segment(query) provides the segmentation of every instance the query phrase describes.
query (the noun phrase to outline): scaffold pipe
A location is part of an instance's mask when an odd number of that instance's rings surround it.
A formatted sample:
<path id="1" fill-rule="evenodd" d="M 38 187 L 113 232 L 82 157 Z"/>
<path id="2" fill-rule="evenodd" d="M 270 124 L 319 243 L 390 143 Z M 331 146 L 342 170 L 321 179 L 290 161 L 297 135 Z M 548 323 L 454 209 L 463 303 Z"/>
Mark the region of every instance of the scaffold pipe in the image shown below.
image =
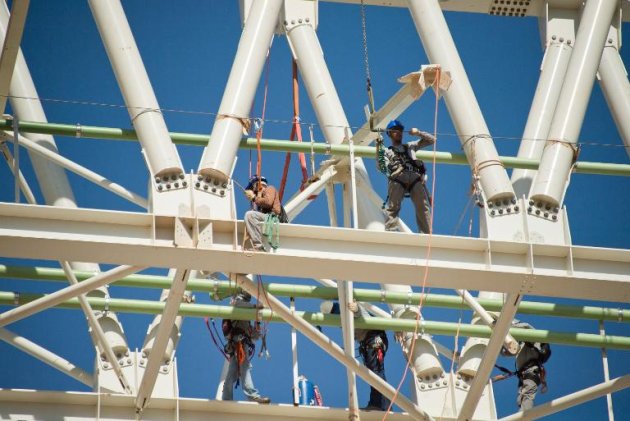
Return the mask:
<path id="1" fill-rule="evenodd" d="M 517 341 L 542 342 L 576 346 L 626 350 L 630 350 L 630 337 L 571 332 L 564 332 L 534 329 L 512 328 L 508 331 Z M 284 322 L 281 317 L 267 309 L 260 310 L 239 308 L 230 306 L 193 304 L 181 303 L 179 316 L 190 317 L 202 317 L 225 318 L 240 320 L 254 320 L 258 317 L 274 322 Z M 165 306 L 164 302 L 129 299 L 109 299 L 88 297 L 88 301 L 93 308 L 100 311 L 107 307 L 110 311 L 149 314 L 160 314 Z M 429 334 L 451 336 L 456 335 L 459 328 L 459 335 L 487 338 L 491 337 L 492 329 L 488 326 L 421 320 L 419 330 Z M 356 328 L 372 330 L 381 330 L 413 332 L 416 328 L 416 320 L 390 318 L 371 317 L 366 319 L 356 318 L 355 323 Z M 340 327 L 341 323 L 338 315 L 311 312 L 295 311 L 297 316 L 314 325 Z M 0 305 L 21 305 L 35 300 L 45 295 L 39 294 L 8 292 L 0 292 Z M 78 299 L 74 298 L 57 305 L 57 308 L 75 309 L 80 307 Z"/>
<path id="2" fill-rule="evenodd" d="M 630 309 L 559 304 L 530 301 L 522 301 L 518 307 L 518 312 L 524 314 L 622 322 L 630 323 Z M 267 291 L 277 296 L 332 300 L 337 298 L 337 288 L 331 287 L 270 283 L 263 286 Z M 0 278 L 22 279 L 65 282 L 66 280 L 62 270 L 57 268 L 39 267 L 11 266 L 0 265 Z M 353 290 L 355 300 L 363 302 L 380 302 L 391 304 L 411 305 L 419 302 L 421 294 L 373 289 L 358 289 Z M 118 286 L 165 289 L 170 286 L 171 280 L 165 276 L 135 274 L 123 278 L 112 284 Z M 223 294 L 236 291 L 236 287 L 233 282 L 203 279 L 189 279 L 188 289 L 193 291 Z M 425 294 L 422 306 L 456 309 L 467 309 L 460 296 L 441 294 Z M 477 302 L 488 311 L 500 311 L 503 305 L 503 300 L 477 298 Z M 85 280 L 94 275 L 90 272 L 75 271 L 78 280 Z"/>
<path id="3" fill-rule="evenodd" d="M 54 123 L 44 123 L 25 121 L 20 121 L 20 127 L 24 132 L 90 139 L 99 139 L 123 141 L 137 141 L 137 136 L 135 130 L 109 127 L 90 126 Z M 328 155 L 349 155 L 349 146 L 345 144 L 332 145 L 320 142 L 312 144 L 306 142 L 302 143 L 275 139 L 261 139 L 261 149 L 270 151 L 283 152 L 302 152 Z M 579 161 L 575 164 L 574 173 L 620 176 L 630 176 L 630 165 L 624 164 Z M 210 136 L 198 134 L 177 132 L 170 132 L 169 134 L 174 143 L 195 146 L 207 146 Z M 498 156 L 504 167 L 536 170 L 539 164 L 539 160 L 504 156 Z M 437 151 L 435 155 L 435 162 L 443 164 L 469 165 L 465 154 Z M 354 145 L 354 153 L 356 157 L 373 159 L 375 155 L 375 147 Z M 256 149 L 256 138 L 241 138 L 240 147 L 246 149 Z M 433 161 L 433 151 L 416 151 L 416 158 L 428 161 Z M 12 130 L 11 120 L 0 119 L 0 130 Z"/>

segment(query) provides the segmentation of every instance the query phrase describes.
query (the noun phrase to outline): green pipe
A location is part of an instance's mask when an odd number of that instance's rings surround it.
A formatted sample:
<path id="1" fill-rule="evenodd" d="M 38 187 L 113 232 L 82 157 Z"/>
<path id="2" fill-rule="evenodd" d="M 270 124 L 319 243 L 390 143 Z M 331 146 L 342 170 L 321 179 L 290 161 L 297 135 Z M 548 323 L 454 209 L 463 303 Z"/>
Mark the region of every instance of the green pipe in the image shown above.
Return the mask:
<path id="1" fill-rule="evenodd" d="M 19 121 L 20 131 L 28 133 L 35 133 L 84 138 L 136 141 L 137 137 L 134 130 L 128 129 L 39 122 Z M 281 140 L 263 139 L 260 144 L 263 150 L 294 152 L 311 152 L 311 147 L 314 153 L 332 155 L 349 155 L 349 145 L 330 145 L 322 143 L 316 143 L 312 146 L 307 142 L 293 142 Z M 578 173 L 623 176 L 630 176 L 630 165 L 609 163 L 591 162 L 577 162 L 574 171 Z M 209 140 L 209 135 L 204 135 L 176 132 L 171 132 L 170 137 L 175 144 L 206 146 Z M 531 169 L 536 170 L 539 164 L 537 160 L 503 156 L 499 158 L 505 167 L 510 168 Z M 435 159 L 437 163 L 442 163 L 462 165 L 469 165 L 465 155 L 446 152 L 435 152 Z M 375 148 L 370 146 L 354 146 L 355 156 L 370 158 L 375 158 Z M 254 138 L 242 138 L 241 147 L 248 149 L 255 149 L 258 141 Z M 416 157 L 428 161 L 433 161 L 433 152 L 427 151 L 416 151 Z M 12 130 L 12 119 L 0 119 L 0 130 Z"/>
<path id="2" fill-rule="evenodd" d="M 518 308 L 518 313 L 527 314 L 597 320 L 624 322 L 630 322 L 630 310 L 589 306 L 579 306 L 527 301 L 522 301 Z M 327 299 L 333 300 L 338 298 L 338 293 L 336 288 L 327 287 L 270 283 L 265 285 L 265 289 L 274 295 L 286 297 Z M 42 267 L 10 266 L 0 265 L 0 278 L 21 279 L 48 281 L 67 281 L 62 269 Z M 419 304 L 421 294 L 415 292 L 410 295 L 405 293 L 366 289 L 354 289 L 354 298 L 359 301 L 380 302 L 391 304 Z M 118 286 L 166 289 L 170 288 L 170 279 L 164 276 L 144 275 L 133 274 L 113 283 Z M 232 292 L 236 288 L 234 284 L 227 281 L 212 281 L 204 279 L 190 279 L 188 283 L 188 290 L 211 293 L 223 296 Z M 459 296 L 439 294 L 426 294 L 423 302 L 423 306 L 457 309 L 468 309 Z M 500 311 L 503 304 L 501 300 L 477 298 L 478 302 L 488 311 Z M 84 280 L 92 276 L 90 272 L 75 271 L 78 280 Z"/>
<path id="3" fill-rule="evenodd" d="M 544 330 L 512 328 L 510 332 L 518 341 L 541 342 L 599 348 L 630 350 L 630 337 L 579 333 L 560 332 Z M 257 311 L 253 309 L 247 309 L 225 306 L 181 303 L 179 312 L 180 316 L 197 317 L 227 318 L 241 320 L 255 320 Z M 124 299 L 110 299 L 86 297 L 93 309 L 100 310 L 108 309 L 117 312 L 161 314 L 164 308 L 165 302 Z M 488 326 L 429 321 L 421 321 L 419 330 L 430 334 L 450 336 L 456 335 L 489 338 L 492 332 Z M 355 327 L 366 329 L 402 331 L 413 332 L 416 327 L 416 320 L 371 317 L 366 319 L 355 318 Z M 296 315 L 315 325 L 339 327 L 341 322 L 338 315 L 296 311 Z M 0 292 L 0 305 L 21 305 L 39 298 L 44 294 Z M 261 320 L 275 322 L 284 322 L 281 318 L 266 308 L 260 311 Z M 75 298 L 58 305 L 57 307 L 75 309 L 80 307 L 79 299 Z"/>

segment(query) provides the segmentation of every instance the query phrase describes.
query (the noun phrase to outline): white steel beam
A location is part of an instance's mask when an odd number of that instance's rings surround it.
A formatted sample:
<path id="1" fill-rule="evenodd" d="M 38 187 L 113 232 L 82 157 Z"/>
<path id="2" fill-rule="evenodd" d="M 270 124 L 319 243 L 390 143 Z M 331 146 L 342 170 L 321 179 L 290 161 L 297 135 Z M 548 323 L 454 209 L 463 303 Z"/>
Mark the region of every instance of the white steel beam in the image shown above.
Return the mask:
<path id="1" fill-rule="evenodd" d="M 566 42 L 574 39 L 573 25 L 567 25 L 567 11 L 552 9 L 540 24 L 545 25 L 544 40 L 546 46 L 545 53 L 541 67 L 541 72 L 519 148 L 517 157 L 539 160 L 543 152 L 545 141 L 549 131 L 560 93 L 573 46 Z M 521 197 L 529 193 L 532 181 L 536 174 L 536 170 L 514 169 L 512 173 L 511 180 L 517 197 Z M 575 18 L 578 12 L 574 12 Z"/>
<path id="2" fill-rule="evenodd" d="M 457 289 L 456 293 L 462 297 L 464 302 L 480 317 L 484 324 L 494 329 L 494 319 L 487 310 L 484 309 L 477 301 L 467 290 Z M 507 332 L 506 332 L 504 340 L 504 345 L 513 355 L 517 353 L 518 344 L 512 336 Z"/>
<path id="3" fill-rule="evenodd" d="M 142 267 L 128 266 L 123 265 L 98 274 L 89 279 L 74 285 L 69 286 L 39 299 L 23 305 L 17 308 L 6 311 L 0 315 L 0 327 L 5 326 L 56 305 L 102 286 L 116 281 L 124 277 L 142 270 Z M 6 242 L 0 239 L 1 244 Z"/>
<path id="4" fill-rule="evenodd" d="M 30 140 L 24 136 L 18 135 L 18 144 L 25 147 L 30 151 L 80 176 L 93 183 L 98 185 L 111 192 L 145 209 L 149 207 L 146 199 L 137 194 L 132 192 L 100 175 L 64 157 L 59 154 L 44 147 Z M 14 133 L 6 133 L 7 137 L 14 138 Z"/>
<path id="5" fill-rule="evenodd" d="M 603 369 L 604 373 L 604 379 L 607 383 L 610 379 L 610 374 L 609 370 L 608 361 L 607 351 L 605 347 L 602 347 L 601 349 Z M 612 396 L 609 392 L 606 396 L 608 413 L 608 417 L 609 421 L 614 421 L 614 414 L 613 407 Z M 599 320 L 599 327 L 600 335 L 604 335 L 606 334 L 603 320 Z"/>
<path id="6" fill-rule="evenodd" d="M 299 214 L 310 202 L 309 197 L 320 194 L 321 191 L 327 186 L 329 181 L 337 174 L 337 170 L 333 164 L 321 172 L 318 180 L 310 184 L 303 190 L 295 195 L 286 203 L 285 208 L 290 220 L 292 220 L 299 215 Z"/>
<path id="7" fill-rule="evenodd" d="M 270 308 L 284 320 L 320 347 L 330 355 L 350 370 L 354 371 L 358 375 L 371 386 L 375 388 L 385 396 L 392 400 L 396 394 L 396 390 L 390 385 L 369 369 L 361 364 L 355 359 L 348 356 L 341 347 L 302 318 L 295 316 L 287 306 L 271 294 L 267 293 L 260 296 L 266 308 Z M 430 421 L 434 419 L 433 418 L 405 397 L 399 394 L 396 396 L 396 404 L 411 415 L 414 419 Z M 257 285 L 246 276 L 237 274 L 237 281 L 240 286 L 251 294 L 257 294 Z"/>
<path id="8" fill-rule="evenodd" d="M 169 341 L 172 329 L 185 293 L 187 283 L 191 273 L 190 269 L 178 269 L 175 274 L 166 302 L 160 323 L 151 352 L 148 357 L 147 363 L 143 378 L 138 390 L 136 401 L 136 412 L 141 412 L 147 405 L 151 396 L 161 366 L 164 362 L 163 357 Z"/>
<path id="9" fill-rule="evenodd" d="M 600 86 L 610 109 L 620 135 L 626 147 L 626 151 L 630 156 L 630 85 L 623 61 L 619 54 L 618 49 L 612 46 L 612 39 L 609 39 L 604 49 L 598 71 Z"/>
<path id="10" fill-rule="evenodd" d="M 479 173 L 480 181 L 486 201 L 492 201 L 503 198 L 510 198 L 515 195 L 505 170 L 501 164 L 489 131 L 459 55 L 440 6 L 439 0 L 408 0 L 409 8 L 424 49 L 431 63 L 439 64 L 444 71 L 448 71 L 455 82 L 444 95 L 448 110 L 460 139 L 463 149 L 474 172 Z"/>
<path id="11" fill-rule="evenodd" d="M 249 127 L 247 122 L 257 87 L 261 77 L 267 53 L 273 38 L 274 31 L 277 25 L 280 11 L 283 5 L 283 0 L 260 0 L 252 2 L 242 33 L 234 60 L 221 102 L 217 118 L 214 123 L 211 135 L 211 140 L 205 149 L 199 165 L 199 173 L 223 180 L 229 178 L 233 169 L 233 165 L 243 133 L 243 129 Z"/>
<path id="12" fill-rule="evenodd" d="M 561 205 L 573 163 L 576 158 L 576 145 L 590 98 L 595 78 L 613 16 L 618 9 L 619 2 L 607 0 L 587 0 L 581 16 L 581 20 L 576 36 L 574 48 L 569 61 L 565 77 L 538 170 L 533 182 L 529 196 L 532 200 L 541 202 L 545 205 L 555 208 Z"/>
<path id="13" fill-rule="evenodd" d="M 493 329 L 489 342 L 485 349 L 482 360 L 477 370 L 473 381 L 468 392 L 459 414 L 458 421 L 468 421 L 472 420 L 479 401 L 482 395 L 501 349 L 505 342 L 508 333 L 522 297 L 520 294 L 508 294 L 504 305 L 496 324 Z"/>
<path id="14" fill-rule="evenodd" d="M 469 288 L 487 291 L 622 302 L 630 301 L 630 250 L 562 245 L 553 245 L 434 235 L 431 240 L 431 259 L 425 259 L 429 237 L 424 235 L 289 224 L 281 224 L 279 228 L 283 246 L 274 253 L 259 253 L 249 256 L 234 248 L 233 238 L 244 230 L 242 222 L 205 219 L 199 221 L 212 224 L 212 243 L 196 248 L 174 245 L 176 217 L 136 213 L 9 204 L 0 204 L 0 256 L 20 258 L 89 261 L 147 267 L 190 268 L 201 270 L 241 273 L 245 272 L 314 279 L 328 278 L 349 279 L 356 281 L 409 285 L 416 285 L 422 281 L 423 273 L 419 269 L 428 265 L 430 272 L 427 286 L 458 289 Z"/>
<path id="15" fill-rule="evenodd" d="M 132 124 L 137 132 L 151 175 L 158 176 L 177 174 L 183 174 L 182 164 L 176 148 L 171 140 L 159 105 L 122 6 L 119 0 L 89 0 L 88 2 L 126 104 Z"/>
<path id="16" fill-rule="evenodd" d="M 378 137 L 378 131 L 384 131 L 388 122 L 396 118 L 406 110 L 411 104 L 422 96 L 426 89 L 434 85 L 439 66 L 435 65 L 429 65 L 427 66 L 422 66 L 421 70 L 404 76 L 398 79 L 399 82 L 404 84 L 382 107 L 370 116 L 370 120 L 359 129 L 355 134 L 353 140 L 356 145 L 368 145 Z M 440 79 L 440 87 L 434 87 L 437 95 L 441 95 L 442 91 L 448 89 L 451 83 L 450 74 L 447 72 L 442 72 Z"/>
<path id="17" fill-rule="evenodd" d="M 500 421 L 530 420 L 540 418 L 600 397 L 606 394 L 615 392 L 630 387 L 630 374 L 609 380 L 579 391 L 553 400 L 544 404 L 536 406 L 530 410 L 522 411 L 500 419 Z"/>
<path id="18" fill-rule="evenodd" d="M 490 14 L 504 17 L 511 20 L 526 16 L 539 16 L 544 15 L 545 6 L 548 4 L 554 7 L 561 7 L 567 9 L 579 9 L 582 5 L 584 0 L 528 0 L 517 5 L 515 1 L 501 3 L 497 0 L 454 0 L 449 1 L 440 1 L 440 7 L 445 11 L 475 13 Z M 407 7 L 407 0 L 319 0 L 320 2 L 353 4 L 358 5 L 362 3 L 372 6 L 397 7 L 402 8 Z M 626 22 L 630 20 L 630 2 L 622 1 L 621 4 L 623 18 Z"/>
<path id="19" fill-rule="evenodd" d="M 211 399 L 169 398 L 154 397 L 149 408 L 142 413 L 141 421 L 197 421 L 204 419 L 215 421 L 253 420 L 260 421 L 319 421 L 323 420 L 348 421 L 348 411 L 344 408 L 319 407 L 315 406 L 294 406 L 290 404 L 258 405 L 245 402 L 223 401 Z M 6 390 L 0 390 L 0 406 L 4 413 L 10 414 L 16 420 L 63 420 L 71 416 L 74 421 L 92 421 L 96 419 L 95 414 L 98 408 L 101 420 L 116 421 L 136 421 L 136 415 L 127 410 L 133 403 L 133 398 L 124 395 L 103 393 L 42 391 L 24 390 Z M 408 421 L 413 418 L 408 414 L 398 412 L 387 414 L 387 421 Z M 380 419 L 376 414 L 362 413 L 366 420 Z M 452 418 L 446 417 L 442 421 L 452 421 Z"/>
<path id="20" fill-rule="evenodd" d="M 87 386 L 94 387 L 94 381 L 93 376 L 83 370 L 62 357 L 31 341 L 4 328 L 0 328 L 0 339 L 37 359 L 62 372 Z"/>
<path id="21" fill-rule="evenodd" d="M 10 85 L 19 51 L 30 0 L 14 0 L 12 3 L 10 18 L 8 23 L 0 60 L 0 113 L 4 113 L 9 93 Z"/>
<path id="22" fill-rule="evenodd" d="M 341 144 L 346 136 L 352 136 L 347 119 L 325 61 L 321 46 L 311 20 L 315 20 L 310 18 L 305 20 L 299 19 L 299 22 L 294 20 L 285 22 L 286 33 L 293 56 L 297 63 L 298 67 L 324 137 L 328 144 Z"/>

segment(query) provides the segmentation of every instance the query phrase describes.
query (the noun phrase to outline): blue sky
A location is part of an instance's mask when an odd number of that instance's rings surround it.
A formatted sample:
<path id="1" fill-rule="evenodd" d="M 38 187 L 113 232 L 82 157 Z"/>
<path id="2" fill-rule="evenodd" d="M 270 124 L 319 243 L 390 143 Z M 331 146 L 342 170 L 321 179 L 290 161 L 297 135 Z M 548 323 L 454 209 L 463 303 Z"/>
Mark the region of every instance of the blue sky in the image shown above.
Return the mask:
<path id="1" fill-rule="evenodd" d="M 240 36 L 238 1 L 141 1 L 122 2 L 161 108 L 170 131 L 207 134 L 212 127 Z M 130 128 L 129 117 L 86 1 L 31 1 L 22 47 L 49 122 Z M 483 15 L 446 13 L 447 21 L 500 155 L 516 155 L 537 81 L 542 53 L 536 18 L 503 18 Z M 565 200 L 574 244 L 628 249 L 629 180 L 625 178 L 575 174 Z M 364 123 L 365 81 L 360 11 L 358 6 L 321 3 L 318 33 L 331 74 L 351 126 L 358 127 Z M 400 87 L 395 79 L 428 63 L 409 13 L 405 9 L 367 7 L 367 19 L 370 68 L 378 108 Z M 137 143 L 55 137 L 62 154 L 145 196 L 148 174 Z M 45 346 L 91 372 L 94 356 L 83 316 L 79 311 L 51 310 L 8 327 Z M 178 351 L 181 396 L 203 398 L 214 396 L 222 362 L 200 319 L 185 319 Z M 555 346 L 548 367 L 550 390 L 536 401 L 544 402 L 603 381 L 599 350 Z M 583 145 L 579 160 L 628 163 L 627 155 L 598 85 L 596 83 L 579 140 Z M 275 37 L 271 53 L 265 138 L 288 139 L 292 114 L 290 53 L 284 37 Z M 465 166 L 439 165 L 436 170 L 435 233 L 468 235 L 468 213 L 456 233 L 457 224 L 469 198 L 470 170 Z M 62 390 L 87 390 L 84 386 L 7 345 L 0 342 L 0 387 Z M 253 360 L 255 385 L 274 402 L 290 402 L 291 379 L 289 330 L 285 325 L 273 324 L 269 340 L 271 360 Z M 320 386 L 326 405 L 346 407 L 345 375 L 336 376 L 340 366 L 303 337 L 299 337 L 300 371 Z M 137 207 L 70 174 L 69 178 L 80 207 L 141 211 Z M 407 126 L 433 131 L 434 97 L 429 93 L 400 116 Z M 438 151 L 462 152 L 445 105 L 441 102 L 438 113 Z M 597 323 L 554 318 L 524 317 L 538 328 L 596 333 Z M 131 347 L 141 347 L 150 316 L 120 314 Z M 555 419 L 575 418 L 606 419 L 605 399 L 598 399 L 550 418 Z M 516 380 L 510 379 L 494 386 L 499 416 L 514 412 Z M 325 225 L 328 221 L 325 198 L 320 197 L 294 222 Z M 62 285 L 0 280 L 0 291 L 53 291 Z M 398 383 L 405 363 L 397 346 L 391 347 L 385 369 L 392 385 Z M 263 172 L 272 182 L 280 178 L 284 153 L 264 152 Z M 113 287 L 110 294 L 115 298 L 159 299 L 159 291 Z M 203 149 L 182 145 L 178 149 L 186 171 L 196 170 Z M 629 373 L 628 355 L 613 350 L 608 354 L 612 377 Z M 302 121 L 314 124 L 316 141 L 323 141 L 305 91 L 300 89 Z M 6 165 L 1 164 L 0 179 L 8 180 L 0 190 L 0 201 L 13 201 L 13 183 Z M 426 308 L 425 317 L 430 320 L 458 321 L 459 311 Z M 385 196 L 386 180 L 377 173 L 372 159 L 365 161 L 376 191 Z M 240 151 L 234 178 L 247 180 L 250 151 Z M 617 416 L 630 411 L 630 391 L 613 395 Z M 290 194 L 298 188 L 301 175 L 294 156 L 287 190 Z M 627 325 L 607 323 L 610 334 L 630 335 Z M 55 266 L 55 262 L 14 261 L 0 258 L 0 264 L 27 264 Z M 32 186 L 36 185 L 26 154 L 22 154 L 25 174 Z M 262 108 L 262 81 L 252 114 L 260 116 Z M 317 309 L 319 302 L 298 299 L 297 308 Z M 402 216 L 413 226 L 412 205 L 405 202 Z M 363 406 L 367 401 L 368 387 L 360 381 L 359 398 Z M 296 283 L 300 280 L 265 277 L 265 281 Z M 341 342 L 338 329 L 325 329 L 326 333 Z M 453 337 L 437 337 L 444 344 L 453 347 Z M 247 208 L 243 198 L 236 200 L 241 213 Z M 630 54 L 622 50 L 623 61 L 628 67 Z M 196 293 L 199 302 L 208 303 L 211 299 Z M 477 215 L 475 211 L 473 235 L 477 235 Z M 470 312 L 463 312 L 463 321 L 469 321 Z M 619 307 L 615 303 L 589 303 Z"/>

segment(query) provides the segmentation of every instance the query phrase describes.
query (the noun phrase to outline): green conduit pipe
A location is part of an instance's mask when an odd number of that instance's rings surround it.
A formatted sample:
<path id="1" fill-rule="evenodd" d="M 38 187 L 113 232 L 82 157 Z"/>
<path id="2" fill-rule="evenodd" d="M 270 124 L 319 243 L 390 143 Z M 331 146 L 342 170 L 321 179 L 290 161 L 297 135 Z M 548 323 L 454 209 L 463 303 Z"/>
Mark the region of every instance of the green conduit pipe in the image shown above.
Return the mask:
<path id="1" fill-rule="evenodd" d="M 587 347 L 630 350 L 630 337 L 603 335 L 583 333 L 574 333 L 532 329 L 511 328 L 510 332 L 518 341 L 542 342 Z M 225 318 L 243 320 L 255 320 L 257 310 L 225 306 L 181 303 L 179 316 Z M 161 314 L 164 308 L 165 302 L 125 299 L 111 299 L 87 297 L 90 304 L 95 310 L 109 310 L 117 312 Z M 459 329 L 459 335 L 489 338 L 492 332 L 488 326 L 429 321 L 421 321 L 419 331 L 436 335 L 455 336 Z M 355 319 L 356 328 L 414 332 L 416 320 L 372 317 L 366 319 Z M 340 317 L 336 315 L 297 311 L 296 315 L 315 325 L 340 327 Z M 44 296 L 41 294 L 0 292 L 0 305 L 21 305 Z M 266 308 L 259 312 L 264 321 L 285 322 Z M 75 309 L 80 307 L 78 299 L 74 298 L 55 307 Z"/>
<path id="2" fill-rule="evenodd" d="M 526 314 L 621 322 L 630 323 L 630 310 L 618 308 L 609 308 L 590 306 L 580 306 L 528 301 L 524 301 L 519 304 L 518 313 Z M 301 298 L 324 299 L 334 300 L 338 298 L 337 288 L 318 286 L 297 285 L 270 283 L 263 285 L 267 291 L 277 296 Z M 43 267 L 8 266 L 0 265 L 0 278 L 68 282 L 62 269 Z M 406 293 L 366 289 L 354 289 L 354 296 L 357 301 L 382 302 L 390 304 L 407 304 L 414 305 L 420 302 L 420 293 L 414 293 L 410 295 Z M 171 279 L 163 276 L 133 274 L 111 284 L 117 286 L 166 289 L 170 288 Z M 224 296 L 231 293 L 236 288 L 234 284 L 227 281 L 215 281 L 203 279 L 190 279 L 188 283 L 188 290 L 217 294 Z M 469 309 L 459 296 L 439 294 L 426 294 L 422 305 L 429 307 L 438 307 L 456 309 Z M 501 300 L 485 299 L 476 299 L 487 311 L 500 311 L 503 304 Z M 81 281 L 94 275 L 89 272 L 75 271 L 76 278 Z"/>
<path id="3" fill-rule="evenodd" d="M 134 130 L 117 128 L 51 123 L 19 121 L 20 132 L 56 135 L 77 138 L 85 138 L 136 141 L 137 137 Z M 623 176 L 630 176 L 630 165 L 622 164 L 577 161 L 574 172 L 578 173 Z M 263 150 L 294 152 L 311 152 L 311 144 L 307 142 L 294 142 L 279 140 L 263 139 L 260 144 Z M 199 146 L 206 146 L 209 140 L 209 135 L 204 135 L 176 132 L 169 132 L 170 137 L 175 144 L 181 144 Z M 538 168 L 538 161 L 530 159 L 503 156 L 499 158 L 505 167 L 534 170 Z M 313 152 L 318 154 L 337 155 L 344 156 L 349 154 L 349 145 L 330 145 L 323 143 L 315 143 L 312 147 Z M 435 159 L 437 163 L 469 165 L 465 155 L 446 152 L 436 152 Z M 359 146 L 354 146 L 354 154 L 359 157 L 370 158 L 375 158 L 375 148 L 370 146 Z M 254 150 L 257 142 L 255 138 L 242 138 L 241 147 Z M 416 156 L 420 159 L 432 161 L 433 153 L 429 151 L 417 151 Z M 11 119 L 0 119 L 0 130 L 13 130 Z"/>

